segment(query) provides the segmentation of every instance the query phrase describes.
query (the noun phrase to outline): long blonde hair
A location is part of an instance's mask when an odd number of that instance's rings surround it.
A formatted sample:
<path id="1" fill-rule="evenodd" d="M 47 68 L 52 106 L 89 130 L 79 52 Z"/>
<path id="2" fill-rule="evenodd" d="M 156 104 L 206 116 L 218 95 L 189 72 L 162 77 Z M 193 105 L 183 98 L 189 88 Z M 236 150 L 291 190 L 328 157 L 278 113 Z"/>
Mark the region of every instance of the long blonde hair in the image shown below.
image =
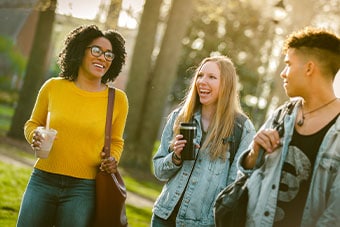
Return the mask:
<path id="1" fill-rule="evenodd" d="M 240 104 L 238 95 L 237 84 L 238 77 L 233 63 L 230 58 L 223 56 L 215 56 L 203 59 L 197 68 L 188 91 L 184 99 L 181 104 L 181 109 L 174 123 L 173 130 L 174 136 L 179 134 L 179 130 L 180 122 L 189 122 L 191 119 L 195 111 L 199 109 L 201 105 L 196 87 L 196 82 L 198 74 L 204 64 L 210 61 L 215 62 L 218 66 L 220 70 L 220 87 L 219 91 L 216 111 L 208 130 L 208 134 L 201 148 L 209 148 L 210 158 L 215 159 L 220 157 L 225 159 L 228 144 L 223 144 L 223 139 L 231 135 L 235 118 L 237 113 L 243 114 Z"/>

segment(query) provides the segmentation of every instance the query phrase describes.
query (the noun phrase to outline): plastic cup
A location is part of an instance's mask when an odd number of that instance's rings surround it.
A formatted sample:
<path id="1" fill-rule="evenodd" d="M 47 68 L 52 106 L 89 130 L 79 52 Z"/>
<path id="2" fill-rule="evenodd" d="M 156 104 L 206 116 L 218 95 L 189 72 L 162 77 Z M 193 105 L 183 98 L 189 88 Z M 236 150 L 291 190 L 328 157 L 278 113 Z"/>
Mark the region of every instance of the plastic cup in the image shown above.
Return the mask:
<path id="1" fill-rule="evenodd" d="M 43 139 L 41 143 L 40 150 L 35 151 L 35 153 L 36 157 L 41 158 L 47 158 L 53 145 L 57 132 L 56 130 L 51 128 L 47 129 L 43 127 L 38 127 L 37 129 L 41 135 L 42 135 Z"/>

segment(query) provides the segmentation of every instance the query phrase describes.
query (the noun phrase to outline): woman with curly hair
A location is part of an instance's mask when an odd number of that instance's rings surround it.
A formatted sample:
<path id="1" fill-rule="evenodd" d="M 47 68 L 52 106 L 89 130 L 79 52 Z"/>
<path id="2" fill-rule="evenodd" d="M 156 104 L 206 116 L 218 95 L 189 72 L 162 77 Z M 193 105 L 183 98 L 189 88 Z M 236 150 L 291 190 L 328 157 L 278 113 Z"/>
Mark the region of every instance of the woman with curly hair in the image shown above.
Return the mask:
<path id="1" fill-rule="evenodd" d="M 103 32 L 94 25 L 76 27 L 67 37 L 64 48 L 59 55 L 58 63 L 61 70 L 59 77 L 52 78 L 46 81 L 40 90 L 30 118 L 25 124 L 24 133 L 27 140 L 31 145 L 34 151 L 40 151 L 43 137 L 37 130 L 37 126 L 45 126 L 48 113 L 50 113 L 50 127 L 57 130 L 57 137 L 47 158 L 38 158 L 22 200 L 17 226 L 91 226 L 94 214 L 95 204 L 95 177 L 100 165 L 102 170 L 111 173 L 115 172 L 123 150 L 123 133 L 128 111 L 128 101 L 126 95 L 123 91 L 116 89 L 115 101 L 112 124 L 111 154 L 114 159 L 103 159 L 105 153 L 101 153 L 104 143 L 104 134 L 108 95 L 108 82 L 113 82 L 120 72 L 125 61 L 126 54 L 124 38 L 117 31 L 109 30 Z"/>

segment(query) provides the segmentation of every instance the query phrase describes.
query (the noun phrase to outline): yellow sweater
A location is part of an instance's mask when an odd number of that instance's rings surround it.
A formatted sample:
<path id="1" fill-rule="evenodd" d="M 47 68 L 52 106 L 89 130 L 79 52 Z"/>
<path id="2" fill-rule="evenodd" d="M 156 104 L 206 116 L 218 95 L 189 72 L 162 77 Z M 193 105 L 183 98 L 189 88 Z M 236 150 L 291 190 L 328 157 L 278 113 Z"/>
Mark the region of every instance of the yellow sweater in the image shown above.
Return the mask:
<path id="1" fill-rule="evenodd" d="M 31 117 L 25 124 L 24 133 L 28 142 L 32 143 L 33 132 L 37 127 L 45 124 L 48 111 L 51 111 L 50 122 L 50 127 L 57 130 L 57 136 L 50 153 L 48 159 L 38 159 L 34 167 L 48 172 L 59 174 L 85 179 L 94 179 L 101 160 L 100 156 L 104 143 L 105 126 L 108 94 L 108 89 L 98 92 L 88 92 L 80 89 L 72 82 L 59 77 L 49 79 L 42 87 L 39 92 Z M 112 125 L 111 154 L 118 162 L 122 154 L 124 141 L 123 136 L 128 110 L 128 101 L 126 95 L 123 91 L 116 89 Z"/>

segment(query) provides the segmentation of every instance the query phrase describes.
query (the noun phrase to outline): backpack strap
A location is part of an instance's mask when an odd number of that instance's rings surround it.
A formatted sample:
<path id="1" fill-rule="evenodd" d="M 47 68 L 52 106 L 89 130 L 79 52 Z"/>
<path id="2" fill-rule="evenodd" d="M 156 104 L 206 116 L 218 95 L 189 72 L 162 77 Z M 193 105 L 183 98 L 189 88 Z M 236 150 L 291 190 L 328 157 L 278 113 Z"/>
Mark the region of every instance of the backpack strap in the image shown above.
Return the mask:
<path id="1" fill-rule="evenodd" d="M 291 114 L 295 106 L 299 101 L 300 100 L 289 100 L 291 101 L 287 101 L 284 105 L 283 104 L 276 114 L 276 116 L 275 116 L 272 124 L 272 128 L 276 129 L 279 133 L 279 136 L 282 137 L 284 133 L 284 124 L 283 124 L 285 116 L 288 114 L 289 115 Z"/>
<path id="2" fill-rule="evenodd" d="M 232 146 L 232 150 L 231 163 L 233 162 L 235 155 L 239 147 L 241 141 L 243 130 L 244 124 L 247 119 L 247 117 L 241 114 L 238 114 L 236 117 L 236 125 L 234 125 L 233 134 L 234 132 L 234 143 Z"/>
<path id="3" fill-rule="evenodd" d="M 223 139 L 223 144 L 229 143 L 230 149 L 229 147 L 230 155 L 230 167 L 233 162 L 240 143 L 241 141 L 243 129 L 244 124 L 247 119 L 245 115 L 237 113 L 234 123 L 233 129 L 233 133 L 228 137 Z M 282 136 L 284 132 L 283 131 L 283 120 L 286 114 L 290 115 L 294 107 L 298 101 L 296 100 L 292 100 L 294 101 L 287 101 L 278 111 L 274 119 L 273 124 L 273 128 L 276 128 L 279 132 L 280 136 Z"/>
<path id="4" fill-rule="evenodd" d="M 229 161 L 230 159 L 230 167 L 233 162 L 237 151 L 239 147 L 241 140 L 243 129 L 244 124 L 247 119 L 247 117 L 242 114 L 237 114 L 235 118 L 232 134 L 228 137 L 223 139 L 223 142 L 224 144 L 229 143 L 229 148 L 230 156 Z"/>
<path id="5" fill-rule="evenodd" d="M 292 112 L 295 106 L 299 101 L 300 100 L 289 100 L 283 105 L 279 108 L 273 120 L 272 124 L 272 128 L 276 129 L 278 131 L 280 139 L 282 136 L 283 138 L 284 132 L 284 119 L 288 113 L 289 116 Z M 263 162 L 264 150 L 262 147 L 259 152 L 258 159 L 257 157 L 256 163 L 254 167 L 254 170 L 258 168 L 262 165 Z"/>

